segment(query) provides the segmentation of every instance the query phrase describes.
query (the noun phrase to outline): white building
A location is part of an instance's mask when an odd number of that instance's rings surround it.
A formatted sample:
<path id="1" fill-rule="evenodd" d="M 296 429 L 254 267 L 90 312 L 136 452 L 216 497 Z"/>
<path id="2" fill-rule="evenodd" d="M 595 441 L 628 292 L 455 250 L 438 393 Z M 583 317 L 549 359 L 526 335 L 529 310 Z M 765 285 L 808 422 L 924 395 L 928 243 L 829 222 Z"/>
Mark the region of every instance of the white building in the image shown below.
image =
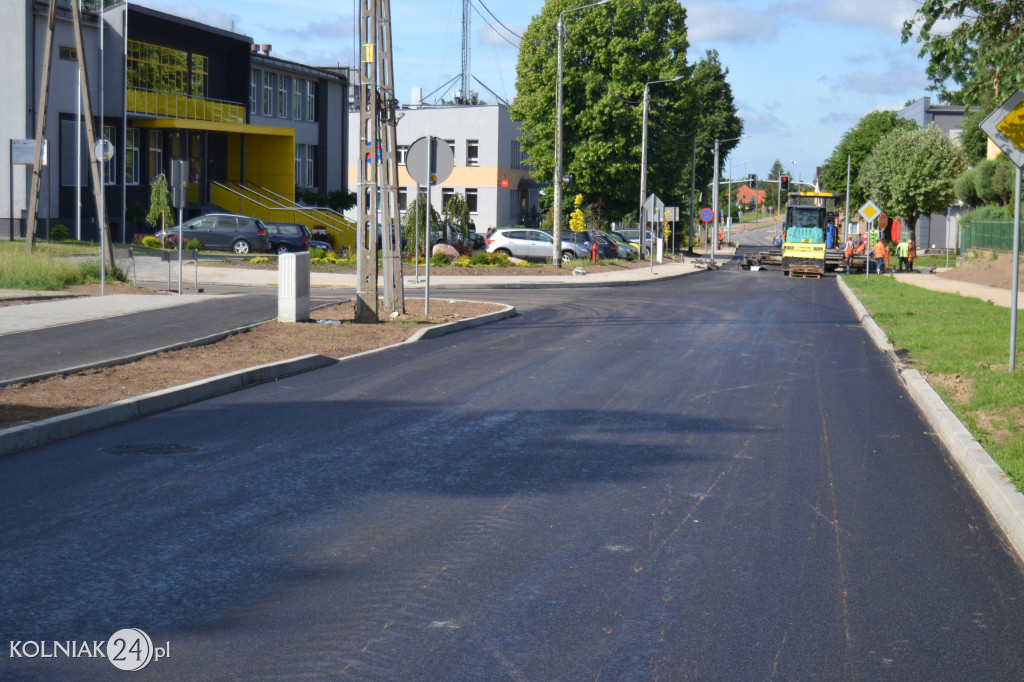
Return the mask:
<path id="1" fill-rule="evenodd" d="M 440 213 L 446 201 L 456 192 L 464 195 L 470 210 L 470 216 L 476 231 L 482 233 L 490 228 L 513 225 L 536 225 L 538 221 L 538 203 L 541 186 L 533 179 L 518 138 L 522 135 L 519 125 L 511 120 L 507 107 L 501 104 L 424 106 L 415 104 L 402 108 L 397 128 L 397 138 L 399 173 L 399 205 L 404 221 L 404 212 L 416 193 L 416 183 L 405 168 L 405 156 L 410 145 L 418 139 L 429 135 L 446 140 L 453 151 L 454 169 L 449 177 L 432 190 L 432 206 Z M 357 165 L 362 157 L 358 135 L 349 135 L 349 190 L 356 192 L 359 175 Z M 349 130 L 359 130 L 358 112 L 350 112 Z"/>

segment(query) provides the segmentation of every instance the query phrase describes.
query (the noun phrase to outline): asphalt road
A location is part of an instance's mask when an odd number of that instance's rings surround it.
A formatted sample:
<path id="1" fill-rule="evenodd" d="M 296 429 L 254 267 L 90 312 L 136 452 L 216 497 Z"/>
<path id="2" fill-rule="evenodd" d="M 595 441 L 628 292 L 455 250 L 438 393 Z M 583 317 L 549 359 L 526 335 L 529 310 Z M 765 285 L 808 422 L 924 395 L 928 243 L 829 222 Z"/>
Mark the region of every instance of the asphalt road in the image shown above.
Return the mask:
<path id="1" fill-rule="evenodd" d="M 556 306 L 537 300 L 518 318 L 381 353 L 0 459 L 0 584 L 4 585 L 0 632 L 13 640 L 102 641 L 121 628 L 138 627 L 171 653 L 136 675 L 138 679 L 667 679 L 1013 680 L 1024 678 L 1024 574 L 842 299 L 833 278 L 791 281 L 776 273 L 731 270 L 631 287 L 561 291 Z M 86 658 L 16 659 L 0 658 L 0 677 L 7 679 L 94 679 L 115 671 L 107 662 Z"/>

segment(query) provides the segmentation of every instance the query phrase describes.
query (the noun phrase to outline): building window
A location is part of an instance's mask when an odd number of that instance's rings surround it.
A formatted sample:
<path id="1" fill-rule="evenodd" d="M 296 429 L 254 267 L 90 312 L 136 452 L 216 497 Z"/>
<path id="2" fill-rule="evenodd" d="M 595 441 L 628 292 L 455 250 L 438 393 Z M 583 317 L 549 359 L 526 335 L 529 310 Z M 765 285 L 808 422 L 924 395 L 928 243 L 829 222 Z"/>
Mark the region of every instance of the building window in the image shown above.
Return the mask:
<path id="1" fill-rule="evenodd" d="M 207 97 L 209 62 L 207 57 L 185 51 L 129 40 L 127 46 L 127 82 L 128 88 L 165 92 L 202 97 Z"/>
<path id="2" fill-rule="evenodd" d="M 398 208 L 400 213 L 404 214 L 408 209 L 408 204 L 407 187 L 398 187 Z"/>
<path id="3" fill-rule="evenodd" d="M 71 47 L 67 46 L 59 46 L 59 58 L 63 60 L 77 61 L 77 52 L 76 48 Z"/>
<path id="4" fill-rule="evenodd" d="M 478 140 L 467 140 L 466 152 L 467 156 L 466 166 L 479 166 L 479 145 Z"/>
<path id="5" fill-rule="evenodd" d="M 401 166 L 407 164 L 407 156 L 409 148 L 409 145 L 398 145 L 397 150 L 397 164 Z"/>
<path id="6" fill-rule="evenodd" d="M 312 81 L 306 81 L 306 121 L 315 121 L 315 83 Z"/>
<path id="7" fill-rule="evenodd" d="M 444 187 L 446 188 L 442 188 L 442 211 L 445 210 L 449 202 L 454 196 L 454 188 Z"/>
<path id="8" fill-rule="evenodd" d="M 307 145 L 306 172 L 306 187 L 316 187 L 315 167 L 317 152 L 317 145 Z"/>
<path id="9" fill-rule="evenodd" d="M 305 145 L 297 144 L 295 154 L 295 184 L 299 186 L 304 186 L 304 177 L 303 173 L 304 169 L 305 153 Z"/>
<path id="10" fill-rule="evenodd" d="M 288 92 L 290 85 L 289 80 L 291 79 L 282 75 L 278 75 L 278 89 L 277 116 L 282 119 L 288 117 Z"/>
<path id="11" fill-rule="evenodd" d="M 148 132 L 148 159 L 149 165 L 147 171 L 151 180 L 154 179 L 163 172 L 163 132 L 158 130 L 152 130 Z"/>
<path id="12" fill-rule="evenodd" d="M 105 161 L 103 165 L 104 173 L 104 184 L 111 185 L 116 184 L 116 165 L 113 158 Z M 110 126 L 103 126 L 103 139 L 113 144 L 116 137 L 115 127 Z"/>
<path id="13" fill-rule="evenodd" d="M 468 209 L 471 214 L 475 214 L 479 211 L 477 210 L 478 202 L 478 196 L 476 188 L 467 188 L 465 191 L 465 198 Z"/>
<path id="14" fill-rule="evenodd" d="M 446 139 L 445 142 L 447 143 L 451 150 L 455 165 L 458 165 L 457 160 L 455 153 L 455 140 L 450 139 Z"/>
<path id="15" fill-rule="evenodd" d="M 251 70 L 250 75 L 249 110 L 250 114 L 256 114 L 261 72 L 257 70 Z"/>
<path id="16" fill-rule="evenodd" d="M 274 89 L 273 74 L 267 73 L 263 73 L 263 89 L 262 112 L 264 117 L 271 117 L 273 110 L 273 91 Z"/>
<path id="17" fill-rule="evenodd" d="M 87 186 L 89 176 L 89 162 L 90 154 L 86 136 L 85 125 L 81 125 L 79 140 L 76 144 L 76 121 L 72 119 L 63 119 L 61 123 L 61 148 L 60 152 L 61 170 L 61 185 L 65 187 Z"/>
<path id="18" fill-rule="evenodd" d="M 302 102 L 304 87 L 304 79 L 294 78 L 293 88 L 292 115 L 293 119 L 298 120 L 302 119 Z"/>
<path id="19" fill-rule="evenodd" d="M 136 185 L 139 184 L 139 164 L 140 160 L 139 139 L 139 130 L 136 128 L 127 128 L 126 133 L 126 144 L 124 160 L 125 166 L 125 180 L 126 184 Z"/>

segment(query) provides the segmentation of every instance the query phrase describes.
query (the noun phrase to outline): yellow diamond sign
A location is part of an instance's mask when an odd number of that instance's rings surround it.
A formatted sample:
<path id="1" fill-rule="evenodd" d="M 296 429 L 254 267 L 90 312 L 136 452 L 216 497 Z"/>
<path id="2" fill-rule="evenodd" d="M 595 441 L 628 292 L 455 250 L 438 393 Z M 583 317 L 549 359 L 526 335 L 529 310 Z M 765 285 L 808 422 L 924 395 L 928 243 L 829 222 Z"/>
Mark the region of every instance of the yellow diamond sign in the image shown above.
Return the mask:
<path id="1" fill-rule="evenodd" d="M 1018 90 L 1006 100 L 981 123 L 980 127 L 1008 158 L 1018 167 L 1024 166 L 1024 91 Z"/>
<path id="2" fill-rule="evenodd" d="M 866 219 L 869 223 L 874 221 L 874 220 L 881 212 L 878 206 L 872 201 L 868 201 L 859 209 L 858 213 Z"/>

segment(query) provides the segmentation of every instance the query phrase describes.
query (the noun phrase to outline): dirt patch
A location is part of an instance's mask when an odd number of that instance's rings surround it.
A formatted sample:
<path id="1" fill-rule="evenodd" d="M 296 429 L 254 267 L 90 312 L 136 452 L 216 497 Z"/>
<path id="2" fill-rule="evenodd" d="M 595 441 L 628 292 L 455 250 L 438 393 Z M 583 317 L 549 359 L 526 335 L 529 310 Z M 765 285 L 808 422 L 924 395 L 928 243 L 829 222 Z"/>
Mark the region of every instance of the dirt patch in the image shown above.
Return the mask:
<path id="1" fill-rule="evenodd" d="M 0 388 L 0 429 L 179 385 L 229 372 L 312 353 L 342 357 L 404 341 L 426 326 L 473 317 L 501 309 L 497 304 L 431 298 L 429 318 L 415 314 L 407 306 L 407 314 L 376 324 L 354 323 L 355 307 L 352 301 L 314 310 L 311 322 L 290 324 L 271 321 L 213 344 L 156 354 L 128 364 L 55 377 L 28 384 L 16 384 Z M 340 324 L 322 324 L 315 320 L 333 320 Z"/>
<path id="2" fill-rule="evenodd" d="M 1012 286 L 1013 257 L 1010 253 L 983 251 L 970 251 L 964 256 L 956 267 L 944 272 L 936 273 L 936 276 L 948 279 L 970 282 L 1010 290 Z M 1019 271 L 1024 275 L 1024 266 Z M 1017 282 L 1024 281 L 1023 275 Z"/>
<path id="3" fill-rule="evenodd" d="M 921 372 L 922 376 L 927 380 L 929 384 L 935 388 L 941 389 L 947 393 L 951 401 L 961 404 L 967 403 L 974 391 L 974 384 L 973 380 L 960 374 L 941 374 L 929 372 Z"/>

